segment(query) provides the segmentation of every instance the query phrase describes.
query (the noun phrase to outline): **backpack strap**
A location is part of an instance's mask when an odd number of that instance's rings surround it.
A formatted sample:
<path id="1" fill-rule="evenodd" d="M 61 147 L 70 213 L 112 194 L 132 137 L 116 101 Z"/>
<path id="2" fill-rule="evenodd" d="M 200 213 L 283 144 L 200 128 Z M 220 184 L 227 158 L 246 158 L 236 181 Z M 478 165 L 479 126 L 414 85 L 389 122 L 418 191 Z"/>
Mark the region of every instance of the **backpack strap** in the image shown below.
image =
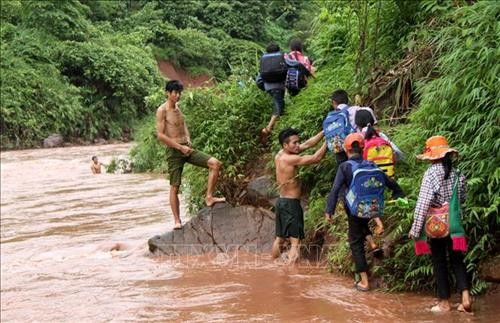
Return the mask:
<path id="1" fill-rule="evenodd" d="M 356 169 L 361 163 L 355 162 L 357 161 L 352 160 L 348 159 L 350 160 L 347 160 L 347 164 L 348 162 L 351 166 L 353 174 Z"/>

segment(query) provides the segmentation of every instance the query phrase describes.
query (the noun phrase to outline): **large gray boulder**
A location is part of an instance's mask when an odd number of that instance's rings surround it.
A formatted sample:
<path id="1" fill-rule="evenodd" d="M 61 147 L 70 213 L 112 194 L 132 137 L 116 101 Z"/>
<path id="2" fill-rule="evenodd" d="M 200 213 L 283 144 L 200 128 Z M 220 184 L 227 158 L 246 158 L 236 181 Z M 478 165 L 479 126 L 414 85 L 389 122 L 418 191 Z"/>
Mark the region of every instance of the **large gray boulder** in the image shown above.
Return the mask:
<path id="1" fill-rule="evenodd" d="M 265 175 L 256 178 L 249 182 L 247 186 L 246 193 L 249 204 L 254 205 L 267 207 L 275 204 L 276 201 L 279 196 L 275 183 L 272 180 L 270 176 Z"/>
<path id="2" fill-rule="evenodd" d="M 58 147 L 62 146 L 64 142 L 64 138 L 59 134 L 51 134 L 51 135 L 43 140 L 43 147 L 46 148 L 51 148 Z"/>
<path id="3" fill-rule="evenodd" d="M 161 253 L 169 255 L 190 255 L 211 252 L 225 252 L 239 250 L 250 252 L 270 252 L 274 238 L 275 216 L 271 211 L 251 206 L 242 206 L 234 207 L 229 204 L 217 204 L 212 208 L 203 208 L 196 217 L 185 223 L 182 229 L 168 232 L 162 235 L 156 236 L 148 240 L 149 250 L 153 253 Z"/>

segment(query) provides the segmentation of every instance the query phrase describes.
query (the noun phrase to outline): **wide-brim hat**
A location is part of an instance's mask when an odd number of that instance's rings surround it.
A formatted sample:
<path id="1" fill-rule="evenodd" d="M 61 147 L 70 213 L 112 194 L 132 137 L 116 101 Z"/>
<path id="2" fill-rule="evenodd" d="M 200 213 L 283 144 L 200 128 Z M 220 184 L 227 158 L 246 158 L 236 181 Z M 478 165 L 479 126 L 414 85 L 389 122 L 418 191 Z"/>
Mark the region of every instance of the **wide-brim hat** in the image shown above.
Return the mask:
<path id="1" fill-rule="evenodd" d="M 427 139 L 425 148 L 423 153 L 416 156 L 416 158 L 423 160 L 436 160 L 444 158 L 446 154 L 450 152 L 458 154 L 458 150 L 450 147 L 447 140 L 444 136 L 434 136 Z"/>

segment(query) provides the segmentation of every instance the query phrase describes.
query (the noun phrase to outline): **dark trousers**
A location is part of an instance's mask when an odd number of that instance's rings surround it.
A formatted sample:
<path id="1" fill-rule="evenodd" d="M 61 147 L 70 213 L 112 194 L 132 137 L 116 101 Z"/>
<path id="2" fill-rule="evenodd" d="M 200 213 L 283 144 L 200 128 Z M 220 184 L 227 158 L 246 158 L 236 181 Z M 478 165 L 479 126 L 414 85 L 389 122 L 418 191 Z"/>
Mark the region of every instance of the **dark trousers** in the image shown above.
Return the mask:
<path id="1" fill-rule="evenodd" d="M 285 91 L 284 89 L 273 89 L 268 91 L 271 96 L 272 96 L 273 100 L 273 110 L 272 114 L 274 115 L 281 116 L 284 112 L 285 107 L 285 103 L 284 99 Z"/>
<path id="2" fill-rule="evenodd" d="M 440 239 L 430 239 L 430 244 L 432 255 L 432 259 L 437 290 L 437 294 L 440 299 L 450 299 L 450 288 L 448 271 L 447 264 L 448 266 L 447 255 L 449 256 L 450 263 L 455 276 L 457 288 L 459 292 L 469 288 L 468 278 L 467 276 L 466 267 L 464 263 L 464 256 L 462 252 L 453 251 L 452 246 L 452 241 L 450 237 Z"/>
<path id="3" fill-rule="evenodd" d="M 356 272 L 368 272 L 368 266 L 365 255 L 365 237 L 371 233 L 369 227 L 368 228 L 369 219 L 358 218 L 348 214 L 348 232 L 350 248 L 352 253 L 352 257 L 356 268 Z"/>

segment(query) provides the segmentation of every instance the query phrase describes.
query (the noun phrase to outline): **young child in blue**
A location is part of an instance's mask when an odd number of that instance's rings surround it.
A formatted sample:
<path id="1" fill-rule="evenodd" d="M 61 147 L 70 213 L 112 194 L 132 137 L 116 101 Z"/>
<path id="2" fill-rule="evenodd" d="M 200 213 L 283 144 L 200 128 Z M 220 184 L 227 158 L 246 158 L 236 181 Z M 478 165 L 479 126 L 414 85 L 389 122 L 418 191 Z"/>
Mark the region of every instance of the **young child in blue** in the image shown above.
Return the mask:
<path id="1" fill-rule="evenodd" d="M 368 224 L 370 220 L 369 218 L 360 218 L 351 214 L 350 213 L 346 196 L 346 192 L 350 186 L 353 179 L 353 172 L 350 160 L 359 163 L 363 162 L 362 155 L 364 144 L 364 137 L 359 133 L 353 133 L 346 137 L 344 143 L 344 147 L 347 154 L 348 160 L 340 164 L 331 190 L 328 196 L 325 213 L 325 217 L 330 221 L 335 210 L 338 199 L 342 197 L 347 215 L 349 229 L 348 233 L 350 246 L 354 263 L 356 268 L 356 272 L 360 274 L 361 280 L 354 284 L 355 288 L 360 291 L 369 291 L 368 273 L 368 266 L 365 255 L 365 246 L 364 248 L 365 237 L 371 234 Z M 384 185 L 393 191 L 393 198 L 403 197 L 404 193 L 395 181 L 390 181 L 388 177 L 381 171 L 383 178 Z M 379 218 L 375 218 L 378 227 L 382 224 Z"/>

